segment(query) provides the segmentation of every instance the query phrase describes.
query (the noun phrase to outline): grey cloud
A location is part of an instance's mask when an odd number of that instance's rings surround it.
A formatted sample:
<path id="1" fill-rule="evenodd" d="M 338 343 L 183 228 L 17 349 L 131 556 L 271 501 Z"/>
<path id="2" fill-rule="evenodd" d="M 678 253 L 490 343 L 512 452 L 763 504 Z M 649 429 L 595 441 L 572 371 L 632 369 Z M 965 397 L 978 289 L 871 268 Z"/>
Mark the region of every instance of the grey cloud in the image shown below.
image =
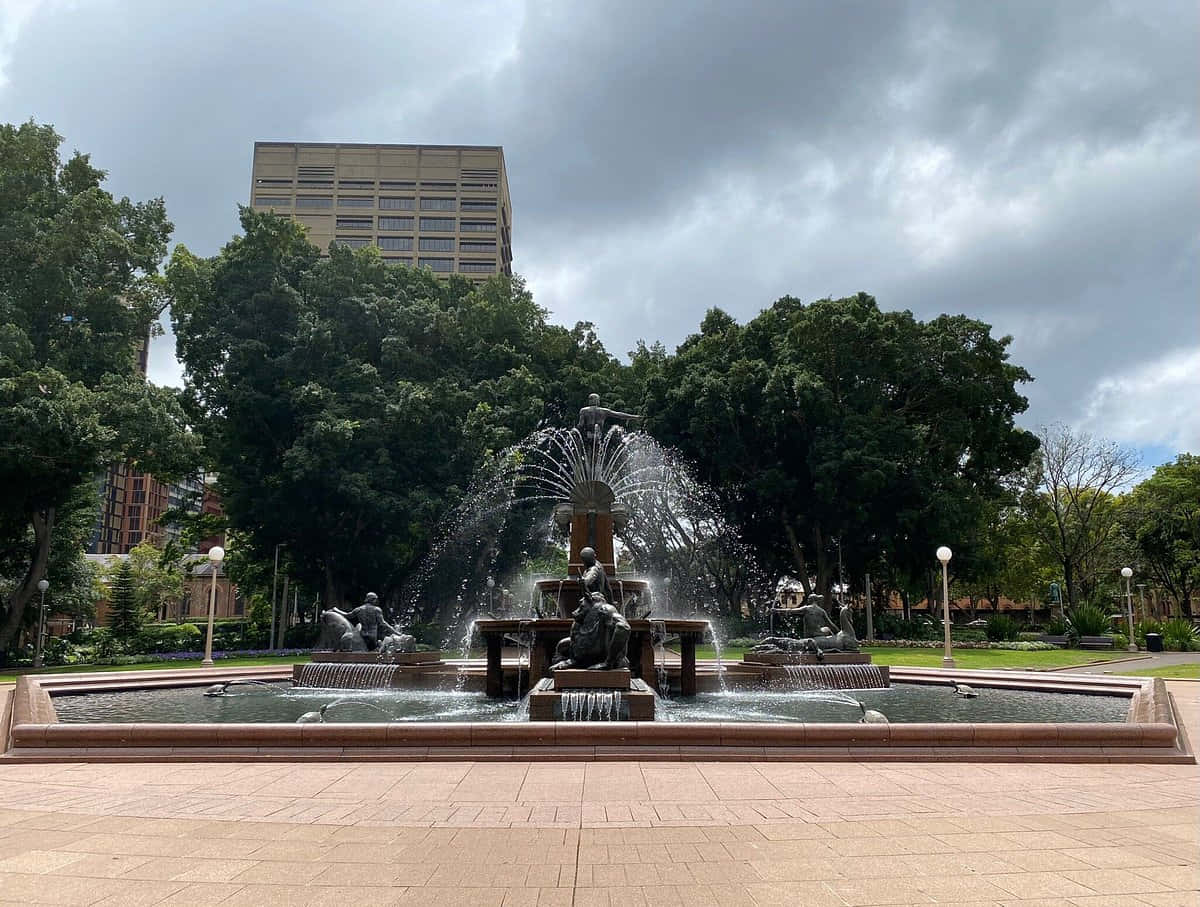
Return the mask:
<path id="1" fill-rule="evenodd" d="M 1091 418 L 1100 392 L 1106 414 L 1150 380 L 1105 380 L 1163 357 L 1166 369 L 1200 346 L 1197 311 L 1200 187 L 1195 97 L 1200 11 L 1191 2 L 831 3 L 357 3 L 352 9 L 315 3 L 43 5 L 20 29 L 0 92 L 0 117 L 46 119 L 113 173 L 113 188 L 137 196 L 164 193 L 180 240 L 211 254 L 236 228 L 234 205 L 248 194 L 250 148 L 255 139 L 501 143 L 505 147 L 514 202 L 514 253 L 539 301 L 563 321 L 593 318 L 609 348 L 622 353 L 640 337 L 678 343 L 715 304 L 745 319 L 784 292 L 807 298 L 869 290 L 888 308 L 910 308 L 921 316 L 963 310 L 1015 335 L 1014 358 L 1035 374 L 1029 423 Z M 1197 435 L 1163 432 L 1145 443 Z"/>

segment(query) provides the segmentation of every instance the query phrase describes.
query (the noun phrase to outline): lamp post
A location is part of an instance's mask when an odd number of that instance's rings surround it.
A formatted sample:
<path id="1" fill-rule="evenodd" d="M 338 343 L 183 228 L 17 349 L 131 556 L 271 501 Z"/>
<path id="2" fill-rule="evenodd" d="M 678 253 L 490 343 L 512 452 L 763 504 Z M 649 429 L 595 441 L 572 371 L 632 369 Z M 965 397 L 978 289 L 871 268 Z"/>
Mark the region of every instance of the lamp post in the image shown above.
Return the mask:
<path id="1" fill-rule="evenodd" d="M 210 589 L 205 655 L 201 666 L 209 667 L 213 666 L 212 649 L 214 622 L 216 583 L 217 574 L 225 553 L 224 549 L 219 546 L 213 546 L 208 553 L 212 574 Z"/>
<path id="2" fill-rule="evenodd" d="M 33 664 L 33 669 L 41 668 L 43 664 L 44 631 L 45 621 L 45 594 L 49 587 L 48 581 L 43 578 L 35 585 L 41 596 L 38 627 Z"/>
<path id="3" fill-rule="evenodd" d="M 494 604 L 493 597 L 496 584 L 494 577 L 488 576 L 486 580 L 486 584 L 488 589 L 489 603 L 488 609 L 490 614 L 494 609 Z"/>
<path id="4" fill-rule="evenodd" d="M 1129 636 L 1128 641 L 1127 651 L 1137 653 L 1138 649 L 1134 635 L 1134 631 L 1132 605 L 1132 599 L 1130 581 L 1134 571 L 1129 567 L 1123 567 L 1120 572 L 1125 581 L 1126 588 L 1125 592 L 1127 611 L 1127 616 Z"/>
<path id="5" fill-rule="evenodd" d="M 955 663 L 952 655 L 951 642 L 951 625 L 948 592 L 948 563 L 953 555 L 951 549 L 946 546 L 940 546 L 936 552 L 936 556 L 942 567 L 943 590 L 944 656 L 941 665 L 945 668 L 955 668 Z"/>

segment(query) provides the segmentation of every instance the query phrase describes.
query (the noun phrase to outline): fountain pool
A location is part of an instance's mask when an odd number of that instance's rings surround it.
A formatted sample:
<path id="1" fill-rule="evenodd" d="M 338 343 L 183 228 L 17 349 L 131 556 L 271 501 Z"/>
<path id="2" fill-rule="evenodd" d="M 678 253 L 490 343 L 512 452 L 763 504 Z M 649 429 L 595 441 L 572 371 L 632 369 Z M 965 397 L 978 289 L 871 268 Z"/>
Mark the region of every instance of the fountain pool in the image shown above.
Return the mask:
<path id="1" fill-rule="evenodd" d="M 238 688 L 222 696 L 205 697 L 199 688 L 137 690 L 56 696 L 53 703 L 61 722 L 250 723 L 293 722 L 325 705 L 325 722 L 374 723 L 393 721 L 434 722 L 467 722 L 523 720 L 520 703 L 470 692 L 408 689 L 355 691 L 271 685 Z M 893 723 L 938 722 L 1124 722 L 1130 701 L 1123 696 L 1060 693 L 1026 690 L 985 690 L 978 699 L 965 700 L 950 688 L 900 683 L 889 688 L 848 691 L 772 691 L 746 690 L 700 694 L 694 697 L 660 701 L 656 711 L 657 720 L 683 722 L 797 722 L 856 723 L 861 715 L 859 703 L 883 713 Z"/>

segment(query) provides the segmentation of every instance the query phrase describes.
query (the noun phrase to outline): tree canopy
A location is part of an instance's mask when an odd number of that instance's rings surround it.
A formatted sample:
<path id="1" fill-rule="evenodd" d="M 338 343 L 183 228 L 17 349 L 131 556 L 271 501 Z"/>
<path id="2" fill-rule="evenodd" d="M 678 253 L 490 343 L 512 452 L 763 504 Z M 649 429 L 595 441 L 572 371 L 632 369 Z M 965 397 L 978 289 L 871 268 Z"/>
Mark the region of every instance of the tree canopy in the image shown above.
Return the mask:
<path id="1" fill-rule="evenodd" d="M 1119 518 L 1123 534 L 1144 571 L 1173 597 L 1186 617 L 1194 614 L 1192 602 L 1200 583 L 1200 456 L 1184 453 L 1173 462 L 1159 466 L 1151 476 L 1122 498 Z"/>
<path id="2" fill-rule="evenodd" d="M 787 296 L 743 326 L 721 310 L 710 310 L 700 328 L 647 381 L 648 428 L 662 440 L 679 448 L 697 464 L 701 476 L 718 490 L 735 519 L 769 568 L 797 575 L 808 591 L 810 575 L 826 593 L 834 578 L 839 545 L 847 568 L 855 577 L 881 559 L 911 576 L 926 570 L 937 544 L 969 536 L 982 504 L 1002 493 L 1001 480 L 1027 463 L 1038 442 L 1012 423 L 1027 405 L 1016 386 L 1031 379 L 1024 369 L 1006 362 L 1009 338 L 993 338 L 988 325 L 964 316 L 943 316 L 923 323 L 908 312 L 882 312 L 870 295 L 806 304 Z"/>
<path id="3" fill-rule="evenodd" d="M 335 245 L 324 260 L 297 223 L 242 209 L 243 232 L 212 259 L 201 259 L 179 246 L 168 269 L 174 323 L 192 411 L 208 445 L 230 525 L 252 541 L 261 560 L 270 560 L 275 544 L 285 543 L 293 575 L 337 605 L 372 589 L 394 604 L 405 576 L 424 553 L 481 462 L 526 435 L 543 420 L 564 421 L 587 393 L 602 387 L 621 403 L 628 380 L 621 365 L 603 350 L 589 324 L 568 329 L 550 324 L 519 279 L 496 278 L 478 286 L 460 275 L 441 281 L 428 271 L 386 265 L 374 250 L 351 250 Z"/>
<path id="4" fill-rule="evenodd" d="M 0 482 L 6 490 L 0 502 L 0 543 L 16 572 L 3 605 L 0 652 L 8 650 L 50 557 L 56 525 L 68 506 L 84 506 L 94 516 L 95 494 L 86 505 L 79 494 L 111 462 L 124 459 L 164 477 L 182 471 L 195 461 L 197 448 L 185 429 L 184 414 L 172 392 L 146 383 L 135 368 L 138 345 L 147 342 L 162 304 L 161 282 L 156 273 L 171 231 L 161 199 L 138 203 L 115 198 L 101 187 L 105 174 L 78 152 L 63 164 L 58 151 L 61 140 L 51 127 L 30 123 L 0 126 Z"/>

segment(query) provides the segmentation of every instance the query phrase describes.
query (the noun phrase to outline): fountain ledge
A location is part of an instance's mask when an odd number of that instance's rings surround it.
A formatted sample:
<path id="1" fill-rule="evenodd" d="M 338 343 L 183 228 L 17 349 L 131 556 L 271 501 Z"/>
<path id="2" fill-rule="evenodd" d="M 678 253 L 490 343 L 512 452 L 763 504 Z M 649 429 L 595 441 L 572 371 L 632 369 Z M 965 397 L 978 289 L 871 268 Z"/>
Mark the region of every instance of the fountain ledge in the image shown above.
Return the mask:
<path id="1" fill-rule="evenodd" d="M 7 726 L 2 728 L 6 762 L 157 761 L 512 760 L 550 761 L 583 760 L 890 761 L 1090 762 L 1195 763 L 1195 758 L 1162 679 L 1075 675 L 894 668 L 896 680 L 945 684 L 962 681 L 978 687 L 1017 685 L 1051 690 L 1126 695 L 1131 706 L 1125 723 L 802 724 L 544 721 L 479 723 L 269 724 L 58 723 L 51 695 L 170 686 L 200 686 L 231 679 L 287 680 L 288 668 L 164 670 L 155 678 L 90 674 L 23 676 L 17 680 Z"/>

